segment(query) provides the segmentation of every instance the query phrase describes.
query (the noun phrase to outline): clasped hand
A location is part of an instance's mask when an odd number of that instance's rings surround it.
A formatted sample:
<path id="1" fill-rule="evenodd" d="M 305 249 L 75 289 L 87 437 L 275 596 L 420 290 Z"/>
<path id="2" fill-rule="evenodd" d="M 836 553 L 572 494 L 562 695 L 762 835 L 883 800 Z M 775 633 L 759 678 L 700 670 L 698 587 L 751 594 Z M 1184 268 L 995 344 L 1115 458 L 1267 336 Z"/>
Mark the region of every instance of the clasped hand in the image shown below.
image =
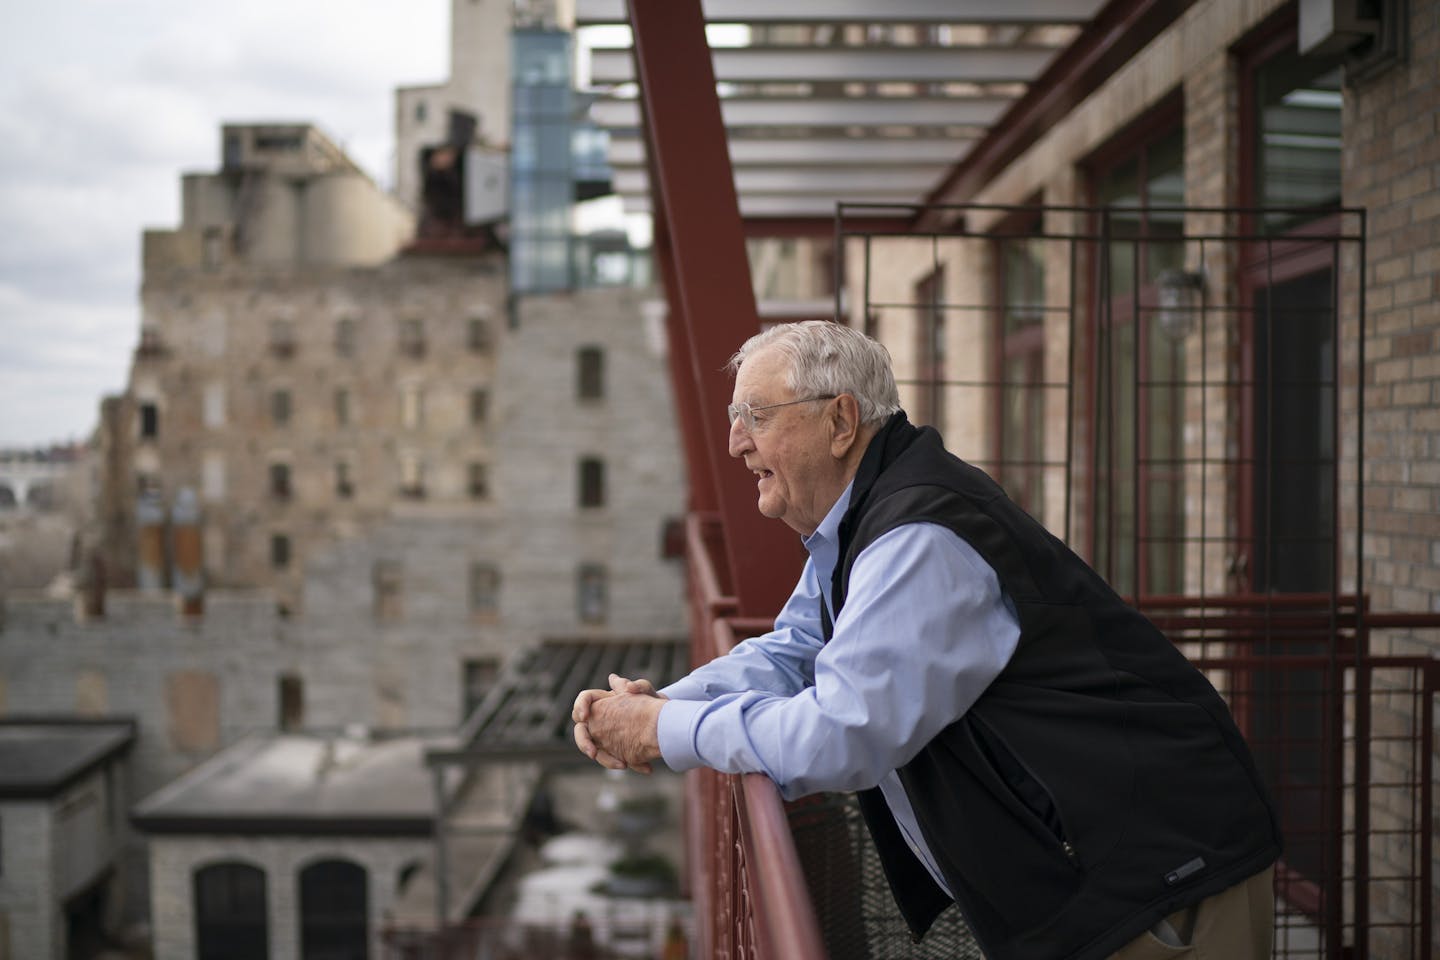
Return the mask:
<path id="1" fill-rule="evenodd" d="M 610 769 L 631 769 L 647 774 L 652 771 L 652 761 L 660 757 L 658 738 L 658 714 L 667 698 L 657 692 L 649 680 L 630 680 L 610 673 L 610 689 L 589 689 L 578 694 L 573 707 L 574 737 L 577 747 L 590 758 Z"/>

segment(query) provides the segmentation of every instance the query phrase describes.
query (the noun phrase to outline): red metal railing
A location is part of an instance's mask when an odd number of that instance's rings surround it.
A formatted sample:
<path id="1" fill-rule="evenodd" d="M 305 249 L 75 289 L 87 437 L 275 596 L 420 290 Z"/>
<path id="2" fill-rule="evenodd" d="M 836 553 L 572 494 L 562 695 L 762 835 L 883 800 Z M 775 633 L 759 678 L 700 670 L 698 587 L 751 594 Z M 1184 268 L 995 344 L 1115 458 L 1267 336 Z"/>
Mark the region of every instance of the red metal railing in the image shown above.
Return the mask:
<path id="1" fill-rule="evenodd" d="M 688 877 L 695 908 L 697 957 L 802 960 L 823 960 L 827 956 L 782 801 L 773 783 L 761 775 L 733 776 L 700 769 L 687 775 L 687 815 Z M 687 520 L 687 556 L 690 581 L 692 664 L 697 666 L 728 652 L 737 643 L 737 635 L 769 630 L 772 623 L 735 618 L 736 603 L 726 587 L 725 570 L 713 560 L 721 555 L 718 520 L 692 514 Z"/>

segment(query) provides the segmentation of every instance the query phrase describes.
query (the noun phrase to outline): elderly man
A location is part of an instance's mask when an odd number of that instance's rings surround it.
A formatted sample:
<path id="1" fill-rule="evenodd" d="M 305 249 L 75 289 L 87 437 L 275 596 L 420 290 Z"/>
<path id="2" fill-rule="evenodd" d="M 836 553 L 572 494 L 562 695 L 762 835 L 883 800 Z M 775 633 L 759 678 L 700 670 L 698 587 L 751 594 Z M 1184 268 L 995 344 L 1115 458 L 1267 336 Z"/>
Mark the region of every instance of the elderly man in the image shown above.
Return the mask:
<path id="1" fill-rule="evenodd" d="M 917 939 L 949 903 L 956 902 L 990 960 L 1194 957 L 1233 960 L 1269 957 L 1272 928 L 1271 866 L 1279 854 L 1279 830 L 1259 776 L 1222 699 L 1151 623 L 1122 601 L 1086 564 L 1020 509 L 982 472 L 947 453 L 934 430 L 912 426 L 900 410 L 888 355 L 880 344 L 842 325 L 810 321 L 776 327 L 749 340 L 736 355 L 729 452 L 755 474 L 759 510 L 799 532 L 810 555 L 797 586 L 771 630 L 657 693 L 647 681 L 612 677 L 612 690 L 583 691 L 574 704 L 576 745 L 605 766 L 648 771 L 656 758 L 679 770 L 700 767 L 767 774 L 787 798 L 825 790 L 860 791 L 860 804 L 901 911 Z"/>

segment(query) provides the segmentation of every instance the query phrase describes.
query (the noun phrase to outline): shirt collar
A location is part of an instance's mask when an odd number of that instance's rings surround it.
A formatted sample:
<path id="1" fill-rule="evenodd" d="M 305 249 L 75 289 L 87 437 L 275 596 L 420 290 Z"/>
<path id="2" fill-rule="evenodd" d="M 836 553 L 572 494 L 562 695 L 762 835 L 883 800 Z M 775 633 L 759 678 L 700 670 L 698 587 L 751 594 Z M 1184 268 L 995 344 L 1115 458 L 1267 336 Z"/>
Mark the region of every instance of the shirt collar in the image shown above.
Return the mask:
<path id="1" fill-rule="evenodd" d="M 801 539 L 803 544 L 812 555 L 826 546 L 836 544 L 838 537 L 838 528 L 848 508 L 854 483 L 852 478 L 813 533 L 809 536 Z"/>

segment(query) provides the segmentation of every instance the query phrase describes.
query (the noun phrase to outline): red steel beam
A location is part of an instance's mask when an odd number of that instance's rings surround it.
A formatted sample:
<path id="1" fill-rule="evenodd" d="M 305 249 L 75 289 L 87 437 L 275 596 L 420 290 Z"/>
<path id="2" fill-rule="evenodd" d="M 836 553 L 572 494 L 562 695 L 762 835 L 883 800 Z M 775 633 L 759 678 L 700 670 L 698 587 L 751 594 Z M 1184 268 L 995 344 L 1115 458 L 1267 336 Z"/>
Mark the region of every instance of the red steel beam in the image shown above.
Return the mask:
<path id="1" fill-rule="evenodd" d="M 773 616 L 782 606 L 797 577 L 803 557 L 798 538 L 783 525 L 759 516 L 753 478 L 738 462 L 730 463 L 725 453 L 729 429 L 723 414 L 733 389 L 723 363 L 759 326 L 742 226 L 700 0 L 630 0 L 629 9 L 652 174 L 651 193 L 662 204 L 673 286 L 677 291 L 686 343 L 672 341 L 670 355 L 675 382 L 693 382 L 695 405 L 681 408 L 682 430 L 692 432 L 711 452 L 706 463 L 690 462 L 693 485 L 696 471 L 707 470 L 712 476 L 733 585 L 741 614 Z"/>

